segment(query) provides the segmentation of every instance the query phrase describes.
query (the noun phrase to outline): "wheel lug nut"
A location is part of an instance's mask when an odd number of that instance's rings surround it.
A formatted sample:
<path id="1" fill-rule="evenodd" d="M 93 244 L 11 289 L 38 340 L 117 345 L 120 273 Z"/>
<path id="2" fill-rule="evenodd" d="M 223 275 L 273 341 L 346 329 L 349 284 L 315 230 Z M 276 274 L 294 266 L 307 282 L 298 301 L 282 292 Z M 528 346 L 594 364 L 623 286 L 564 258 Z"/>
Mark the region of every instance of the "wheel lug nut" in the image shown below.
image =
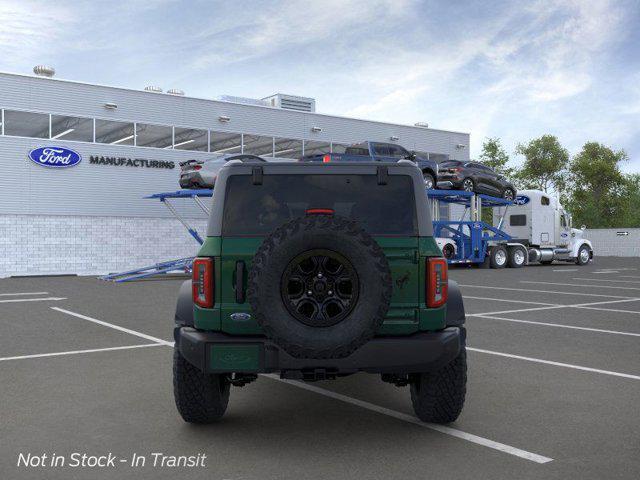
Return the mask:
<path id="1" fill-rule="evenodd" d="M 328 295 L 332 295 L 333 293 L 330 289 L 328 292 Z"/>
<path id="2" fill-rule="evenodd" d="M 312 291 L 310 289 L 307 293 L 307 295 L 312 295 Z"/>
<path id="3" fill-rule="evenodd" d="M 322 278 L 323 276 L 323 274 L 322 273 L 318 273 L 317 276 L 318 278 Z"/>

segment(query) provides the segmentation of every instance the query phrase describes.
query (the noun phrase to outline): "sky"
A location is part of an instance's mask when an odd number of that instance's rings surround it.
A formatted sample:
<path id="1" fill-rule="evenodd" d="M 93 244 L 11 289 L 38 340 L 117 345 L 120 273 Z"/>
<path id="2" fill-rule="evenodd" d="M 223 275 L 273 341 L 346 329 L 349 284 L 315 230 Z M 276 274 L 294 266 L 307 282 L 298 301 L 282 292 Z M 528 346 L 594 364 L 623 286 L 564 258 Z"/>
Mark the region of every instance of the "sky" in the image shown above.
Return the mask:
<path id="1" fill-rule="evenodd" d="M 623 165 L 624 172 L 640 172 L 640 27 L 640 0 L 420 1 L 409 0 L 223 1 L 72 1 L 0 0 L 0 71 L 30 74 L 35 64 L 53 65 L 59 78 L 140 89 L 148 85 L 182 89 L 190 96 L 209 98 L 231 95 L 261 98 L 279 92 L 316 98 L 317 112 L 406 124 L 426 121 L 430 127 L 471 133 L 471 157 L 478 156 L 485 137 L 499 137 L 516 163 L 523 161 L 513 153 L 516 145 L 546 133 L 555 134 L 572 155 L 577 153 L 586 141 L 596 141 L 627 152 L 630 160 Z"/>

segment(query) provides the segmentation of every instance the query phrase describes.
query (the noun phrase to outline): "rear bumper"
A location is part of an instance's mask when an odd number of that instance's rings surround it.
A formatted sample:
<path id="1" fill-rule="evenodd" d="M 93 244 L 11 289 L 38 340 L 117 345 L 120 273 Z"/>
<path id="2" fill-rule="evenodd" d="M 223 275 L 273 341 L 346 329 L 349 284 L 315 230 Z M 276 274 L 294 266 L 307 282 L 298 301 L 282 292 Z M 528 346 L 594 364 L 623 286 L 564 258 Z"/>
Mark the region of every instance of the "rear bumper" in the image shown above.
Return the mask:
<path id="1" fill-rule="evenodd" d="M 463 339 L 463 330 L 457 327 L 450 327 L 437 332 L 423 332 L 401 337 L 376 337 L 345 358 L 333 359 L 306 359 L 293 357 L 264 336 L 246 337 L 231 336 L 218 332 L 201 331 L 190 327 L 178 327 L 173 331 L 177 347 L 184 358 L 202 371 L 212 373 L 262 373 L 295 371 L 302 372 L 324 371 L 335 374 L 346 374 L 359 372 L 400 374 L 436 370 L 449 363 L 458 355 Z"/>

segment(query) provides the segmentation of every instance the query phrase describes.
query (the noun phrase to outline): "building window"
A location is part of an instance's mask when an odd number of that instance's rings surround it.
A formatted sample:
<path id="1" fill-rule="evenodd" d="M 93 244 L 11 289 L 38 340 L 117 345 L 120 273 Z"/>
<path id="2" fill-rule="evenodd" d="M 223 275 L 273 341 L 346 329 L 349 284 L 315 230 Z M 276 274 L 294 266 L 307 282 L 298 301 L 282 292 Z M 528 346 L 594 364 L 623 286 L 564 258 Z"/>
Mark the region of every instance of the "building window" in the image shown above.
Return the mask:
<path id="1" fill-rule="evenodd" d="M 330 142 L 326 142 L 305 140 L 304 143 L 304 156 L 315 155 L 322 155 L 326 153 L 331 153 L 331 146 Z"/>
<path id="2" fill-rule="evenodd" d="M 48 114 L 43 114 L 8 110 L 4 110 L 4 134 L 11 136 L 18 136 L 49 139 L 50 117 Z"/>
<path id="3" fill-rule="evenodd" d="M 52 115 L 51 120 L 51 139 L 56 139 L 89 142 L 93 142 L 93 119 L 67 116 Z"/>
<path id="4" fill-rule="evenodd" d="M 275 145 L 274 152 L 273 156 L 277 158 L 282 158 L 299 159 L 303 154 L 303 142 L 299 140 L 280 138 L 275 138 L 274 141 Z"/>
<path id="5" fill-rule="evenodd" d="M 176 127 L 174 135 L 174 149 L 208 152 L 208 132 L 204 130 L 191 129 Z"/>
<path id="6" fill-rule="evenodd" d="M 106 120 L 97 119 L 95 123 L 95 141 L 98 143 L 124 145 L 134 145 L 134 124 L 132 123 Z"/>
<path id="7" fill-rule="evenodd" d="M 163 148 L 171 148 L 173 144 L 173 131 L 172 127 L 158 125 L 137 123 L 136 126 L 136 146 Z"/>
<path id="8" fill-rule="evenodd" d="M 220 132 L 210 131 L 210 153 L 223 154 L 241 153 L 242 147 L 242 135 L 240 134 L 224 132 Z"/>
<path id="9" fill-rule="evenodd" d="M 260 136 L 256 135 L 251 135 L 243 134 L 243 153 L 261 156 L 273 157 L 273 137 Z"/>
<path id="10" fill-rule="evenodd" d="M 550 205 L 550 201 L 549 197 L 543 196 L 541 198 L 541 205 L 546 206 Z"/>

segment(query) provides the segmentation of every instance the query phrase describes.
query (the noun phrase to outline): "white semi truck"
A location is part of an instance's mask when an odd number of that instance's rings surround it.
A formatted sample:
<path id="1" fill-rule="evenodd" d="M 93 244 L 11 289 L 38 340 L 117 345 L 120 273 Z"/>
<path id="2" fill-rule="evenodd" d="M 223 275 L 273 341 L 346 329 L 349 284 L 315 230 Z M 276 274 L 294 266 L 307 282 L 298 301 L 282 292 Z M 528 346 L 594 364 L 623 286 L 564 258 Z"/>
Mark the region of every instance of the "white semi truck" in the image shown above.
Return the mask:
<path id="1" fill-rule="evenodd" d="M 579 265 L 585 265 L 593 259 L 593 248 L 591 242 L 583 237 L 586 226 L 572 229 L 572 220 L 570 215 L 555 198 L 540 190 L 520 190 L 512 206 L 506 207 L 502 215 L 494 215 L 494 225 L 512 237 L 510 243 L 518 243 L 524 245 L 528 251 L 528 263 L 549 264 L 554 261 L 574 262 Z"/>

